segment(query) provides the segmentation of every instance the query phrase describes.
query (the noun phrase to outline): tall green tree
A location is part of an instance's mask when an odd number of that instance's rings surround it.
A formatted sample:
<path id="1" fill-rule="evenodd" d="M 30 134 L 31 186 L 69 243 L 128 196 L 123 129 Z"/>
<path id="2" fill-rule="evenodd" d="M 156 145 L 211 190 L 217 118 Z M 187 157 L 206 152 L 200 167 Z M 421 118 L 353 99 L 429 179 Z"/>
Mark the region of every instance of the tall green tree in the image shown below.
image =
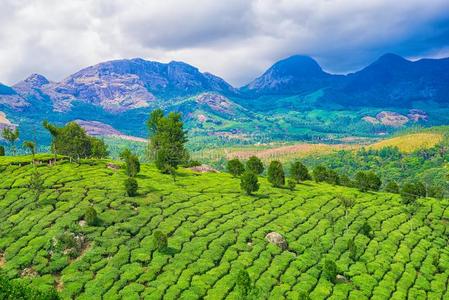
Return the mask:
<path id="1" fill-rule="evenodd" d="M 126 174 L 130 177 L 135 177 L 140 171 L 140 163 L 138 158 L 137 155 L 133 154 L 129 149 L 125 149 L 120 153 L 120 157 L 125 163 L 125 168 Z"/>
<path id="2" fill-rule="evenodd" d="M 16 126 L 13 130 L 9 127 L 4 127 L 2 132 L 2 136 L 10 145 L 11 150 L 14 156 L 16 155 L 16 146 L 15 144 L 19 137 L 20 133 L 19 134 L 19 130 Z"/>
<path id="3" fill-rule="evenodd" d="M 283 168 L 283 167 L 280 161 L 271 161 L 267 172 L 268 180 L 274 187 L 280 187 L 284 185 L 285 185 L 285 174 Z"/>
<path id="4" fill-rule="evenodd" d="M 236 177 L 242 175 L 245 170 L 243 163 L 238 159 L 236 158 L 234 159 L 232 159 L 227 162 L 227 171 L 234 177 Z"/>
<path id="5" fill-rule="evenodd" d="M 56 141 L 58 136 L 59 136 L 61 129 L 50 123 L 46 120 L 43 121 L 43 126 L 50 134 L 52 138 L 51 147 L 51 149 L 54 155 L 54 160 L 55 164 L 57 160 L 57 156 L 58 152 L 56 146 Z"/>
<path id="6" fill-rule="evenodd" d="M 290 177 L 298 182 L 299 182 L 312 179 L 311 178 L 311 176 L 309 174 L 307 167 L 299 161 L 296 161 L 291 165 L 290 170 Z"/>
<path id="7" fill-rule="evenodd" d="M 259 185 L 257 175 L 252 172 L 253 171 L 248 170 L 246 171 L 245 171 L 241 177 L 241 181 L 240 185 L 242 190 L 248 195 L 250 195 L 254 192 L 255 192 L 259 189 Z"/>
<path id="8" fill-rule="evenodd" d="M 24 141 L 23 143 L 23 147 L 27 149 L 31 152 L 32 156 L 32 159 L 34 163 L 35 158 L 36 148 L 36 144 L 32 141 Z"/>
<path id="9" fill-rule="evenodd" d="M 164 116 L 163 112 L 159 109 L 152 112 L 147 123 L 150 141 L 149 143 L 150 157 L 155 160 L 156 167 L 163 173 L 169 173 L 172 168 L 176 169 L 181 164 L 187 161 L 189 156 L 184 144 L 187 142 L 187 132 L 183 129 L 184 124 L 179 113 L 170 112 L 167 116 Z"/>
<path id="10" fill-rule="evenodd" d="M 262 174 L 264 170 L 264 166 L 262 162 L 259 158 L 255 156 L 251 156 L 246 163 L 246 169 L 249 170 L 255 174 L 258 175 Z"/>
<path id="11" fill-rule="evenodd" d="M 326 181 L 327 177 L 327 168 L 321 165 L 317 165 L 313 170 L 313 176 L 315 181 L 318 182 L 322 182 Z"/>

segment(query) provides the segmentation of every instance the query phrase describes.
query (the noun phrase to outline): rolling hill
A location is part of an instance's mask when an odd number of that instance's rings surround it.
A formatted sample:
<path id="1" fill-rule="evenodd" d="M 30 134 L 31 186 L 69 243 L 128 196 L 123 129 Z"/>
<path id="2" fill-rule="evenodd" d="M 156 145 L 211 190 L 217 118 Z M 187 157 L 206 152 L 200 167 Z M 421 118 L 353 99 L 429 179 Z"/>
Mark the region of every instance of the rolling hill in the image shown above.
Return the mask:
<path id="1" fill-rule="evenodd" d="M 260 191 L 252 197 L 239 193 L 239 181 L 227 174 L 197 173 L 182 169 L 175 184 L 170 176 L 162 175 L 151 165 L 144 165 L 138 178 L 140 195 L 132 198 L 125 196 L 122 183 L 126 176 L 123 170 L 107 168 L 107 161 L 87 160 L 78 165 L 62 160 L 52 167 L 46 164 L 47 156 L 41 155 L 37 169 L 44 181 L 44 190 L 37 202 L 28 187 L 33 168 L 29 157 L 0 158 L 0 170 L 3 179 L 0 183 L 0 268 L 11 278 L 18 278 L 35 288 L 55 287 L 64 299 L 132 298 L 159 299 L 238 299 L 235 284 L 238 270 L 247 269 L 251 279 L 264 297 L 275 299 L 295 299 L 308 295 L 313 299 L 369 299 L 448 298 L 446 286 L 449 274 L 447 239 L 448 221 L 447 200 L 422 199 L 416 213 L 407 212 L 398 195 L 383 193 L 361 193 L 355 189 L 308 182 L 298 185 L 295 191 L 273 188 L 262 178 Z M 326 259 L 336 261 L 339 274 L 346 276 L 340 282 L 332 283 L 323 274 L 323 264 Z M 152 236 L 157 229 L 167 233 L 169 248 L 164 252 L 156 251 Z M 275 231 L 284 237 L 288 245 L 284 250 L 266 240 L 265 234 Z M 87 225 L 83 217 L 88 206 L 98 211 L 100 222 L 95 226 Z M 355 205 L 346 212 L 341 202 L 341 197 L 353 199 Z M 372 229 L 369 233 L 362 230 L 366 221 Z M 355 249 L 348 250 L 349 240 L 354 241 Z"/>

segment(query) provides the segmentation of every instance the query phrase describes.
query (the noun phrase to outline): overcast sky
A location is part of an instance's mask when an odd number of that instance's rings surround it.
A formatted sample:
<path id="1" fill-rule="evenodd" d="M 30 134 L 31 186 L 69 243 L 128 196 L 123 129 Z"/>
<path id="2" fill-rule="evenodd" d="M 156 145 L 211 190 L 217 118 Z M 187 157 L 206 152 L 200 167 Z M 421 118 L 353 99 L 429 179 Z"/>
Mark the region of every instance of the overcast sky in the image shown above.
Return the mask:
<path id="1" fill-rule="evenodd" d="M 145 59 L 166 62 L 173 60 L 184 61 L 221 77 L 237 86 L 243 85 L 259 75 L 276 60 L 295 54 L 307 54 L 317 59 L 324 69 L 336 73 L 345 73 L 356 70 L 371 62 L 383 53 L 392 52 L 410 58 L 449 56 L 449 0 L 443 0 L 213 0 L 42 0 L 0 0 L 0 82 L 12 84 L 33 73 L 40 73 L 52 80 L 58 81 L 82 68 L 105 60 L 140 57 Z"/>

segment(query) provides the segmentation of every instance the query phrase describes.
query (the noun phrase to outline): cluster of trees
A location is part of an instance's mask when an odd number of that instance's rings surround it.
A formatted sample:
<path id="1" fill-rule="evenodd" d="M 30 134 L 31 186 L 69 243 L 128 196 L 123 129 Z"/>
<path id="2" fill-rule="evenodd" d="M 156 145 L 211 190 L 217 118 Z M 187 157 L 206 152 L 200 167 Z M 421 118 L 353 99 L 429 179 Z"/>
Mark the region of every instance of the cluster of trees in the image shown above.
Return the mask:
<path id="1" fill-rule="evenodd" d="M 238 158 L 227 161 L 227 169 L 229 173 L 235 177 L 240 177 L 241 181 L 241 189 L 249 195 L 258 190 L 259 189 L 258 176 L 264 172 L 265 168 L 261 160 L 255 156 L 251 156 L 244 165 Z M 288 188 L 294 191 L 296 184 L 302 181 L 309 180 L 311 179 L 307 167 L 299 161 L 297 161 L 291 164 L 289 172 L 290 177 L 287 182 Z M 277 187 L 279 188 L 285 186 L 286 182 L 286 177 L 283 165 L 280 161 L 271 161 L 267 170 L 267 178 L 273 187 Z"/>
<path id="2" fill-rule="evenodd" d="M 82 158 L 103 158 L 108 156 L 108 152 L 106 144 L 101 140 L 97 138 L 89 136 L 81 126 L 74 122 L 71 122 L 62 127 L 58 127 L 46 121 L 43 122 L 43 127 L 48 130 L 52 137 L 51 147 L 52 151 L 55 155 L 55 159 L 58 154 L 67 156 L 71 159 L 78 161 Z M 16 143 L 20 136 L 19 128 L 4 127 L 2 131 L 2 138 L 9 143 L 12 155 L 16 155 L 17 151 Z M 36 142 L 32 141 L 23 141 L 23 147 L 33 155 L 33 161 L 36 151 Z M 5 150 L 2 145 L 0 148 L 0 156 L 5 155 Z"/>
<path id="3" fill-rule="evenodd" d="M 396 147 L 385 147 L 380 150 L 363 148 L 357 151 L 352 151 L 344 150 L 329 154 L 304 158 L 305 164 L 314 166 L 324 165 L 340 174 L 347 174 L 353 178 L 361 170 L 370 170 L 380 176 L 385 184 L 383 186 L 383 190 L 390 192 L 399 193 L 402 186 L 410 181 L 416 183 L 420 182 L 425 185 L 428 197 L 443 198 L 449 194 L 449 185 L 448 178 L 449 172 L 445 166 L 444 162 L 449 160 L 449 136 L 445 135 L 442 141 L 433 147 L 428 149 L 419 149 L 410 153 L 403 153 Z M 346 175 L 341 175 L 342 184 L 347 185 L 344 183 Z"/>

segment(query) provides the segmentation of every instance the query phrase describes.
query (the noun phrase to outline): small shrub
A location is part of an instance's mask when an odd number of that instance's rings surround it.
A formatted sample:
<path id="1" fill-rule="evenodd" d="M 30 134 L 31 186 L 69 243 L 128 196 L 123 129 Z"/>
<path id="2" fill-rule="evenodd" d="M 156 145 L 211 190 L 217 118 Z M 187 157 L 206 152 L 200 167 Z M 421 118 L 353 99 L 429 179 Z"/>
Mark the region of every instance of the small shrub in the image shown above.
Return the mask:
<path id="1" fill-rule="evenodd" d="M 92 207 L 88 207 L 86 210 L 84 217 L 84 218 L 88 225 L 92 226 L 96 226 L 98 223 L 98 218 L 96 210 Z"/>
<path id="2" fill-rule="evenodd" d="M 154 242 L 157 250 L 159 251 L 163 251 L 167 249 L 168 243 L 167 236 L 161 231 L 155 231 L 153 235 Z"/>
<path id="3" fill-rule="evenodd" d="M 353 181 L 350 179 L 348 175 L 344 174 L 339 176 L 340 180 L 339 179 L 340 183 L 338 183 L 342 186 L 351 187 L 355 186 L 354 185 Z"/>
<path id="4" fill-rule="evenodd" d="M 268 181 L 275 187 L 280 187 L 284 185 L 285 183 L 285 176 L 282 164 L 278 161 L 272 161 L 269 166 L 267 174 L 268 176 Z"/>
<path id="5" fill-rule="evenodd" d="M 348 245 L 349 257 L 354 261 L 356 261 L 357 257 L 357 248 L 353 239 L 349 239 L 351 240 L 348 240 Z"/>
<path id="6" fill-rule="evenodd" d="M 232 159 L 227 162 L 227 169 L 230 174 L 234 177 L 236 177 L 242 175 L 244 171 L 244 166 L 239 159 Z"/>
<path id="7" fill-rule="evenodd" d="M 120 153 L 120 157 L 125 163 L 125 168 L 126 174 L 130 177 L 135 177 L 140 171 L 140 163 L 138 157 L 134 154 L 128 149 L 126 149 Z"/>
<path id="8" fill-rule="evenodd" d="M 327 259 L 324 262 L 323 270 L 323 274 L 327 280 L 333 283 L 335 283 L 337 274 L 337 267 L 335 262 L 331 260 Z"/>
<path id="9" fill-rule="evenodd" d="M 372 229 L 370 225 L 366 222 L 362 225 L 361 229 L 361 233 L 369 238 L 372 238 Z"/>
<path id="10" fill-rule="evenodd" d="M 240 297 L 243 299 L 245 299 L 250 295 L 252 287 L 251 280 L 247 271 L 246 270 L 242 270 L 238 273 L 236 281 L 236 287 Z"/>
<path id="11" fill-rule="evenodd" d="M 295 190 L 296 185 L 296 181 L 293 179 L 289 179 L 287 182 L 288 187 L 291 191 Z"/>
<path id="12" fill-rule="evenodd" d="M 250 171 L 245 171 L 241 177 L 241 181 L 240 185 L 242 190 L 248 195 L 250 195 L 254 192 L 258 190 L 259 190 L 259 185 L 257 175 Z"/>
<path id="13" fill-rule="evenodd" d="M 5 150 L 4 146 L 1 146 L 0 144 L 0 157 L 3 156 L 5 156 Z"/>
<path id="14" fill-rule="evenodd" d="M 138 185 L 137 181 L 133 178 L 130 177 L 125 180 L 124 184 L 126 192 L 129 197 L 133 197 L 137 195 Z"/>
<path id="15" fill-rule="evenodd" d="M 258 175 L 262 174 L 264 170 L 264 166 L 262 162 L 259 158 L 255 156 L 251 156 L 247 162 L 246 163 L 246 169 L 252 172 L 257 175 Z"/>

